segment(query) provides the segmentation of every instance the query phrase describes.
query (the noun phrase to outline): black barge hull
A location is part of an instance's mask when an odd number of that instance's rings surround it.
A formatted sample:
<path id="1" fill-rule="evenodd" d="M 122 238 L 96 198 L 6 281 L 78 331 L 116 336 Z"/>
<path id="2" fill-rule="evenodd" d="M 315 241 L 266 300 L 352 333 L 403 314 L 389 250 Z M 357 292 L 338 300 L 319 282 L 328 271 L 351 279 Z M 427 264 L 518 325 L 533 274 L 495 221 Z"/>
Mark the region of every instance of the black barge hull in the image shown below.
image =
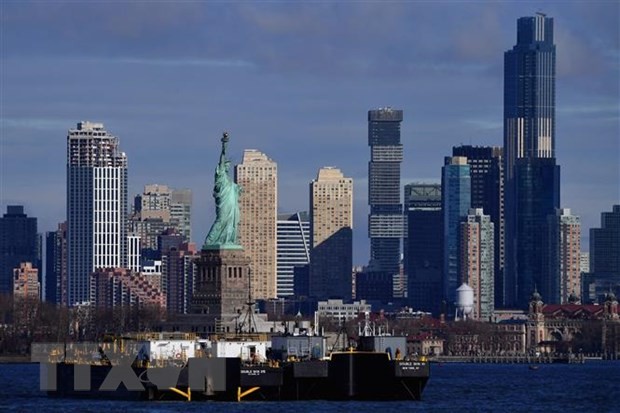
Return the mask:
<path id="1" fill-rule="evenodd" d="M 429 362 L 390 360 L 386 353 L 364 352 L 333 353 L 329 360 L 320 360 L 283 363 L 277 366 L 265 364 L 242 364 L 240 359 L 190 359 L 188 365 L 178 369 L 174 380 L 164 385 L 158 380 L 150 379 L 162 374 L 161 368 L 154 367 L 144 368 L 133 367 L 136 376 L 140 378 L 143 388 L 139 390 L 129 390 L 122 384 L 115 390 L 100 390 L 112 366 L 90 365 L 90 386 L 76 383 L 75 365 L 62 363 L 55 365 L 56 387 L 47 391 L 51 396 L 78 397 L 93 397 L 110 399 L 179 400 L 227 400 L 231 401 L 254 400 L 420 400 L 430 374 Z"/>

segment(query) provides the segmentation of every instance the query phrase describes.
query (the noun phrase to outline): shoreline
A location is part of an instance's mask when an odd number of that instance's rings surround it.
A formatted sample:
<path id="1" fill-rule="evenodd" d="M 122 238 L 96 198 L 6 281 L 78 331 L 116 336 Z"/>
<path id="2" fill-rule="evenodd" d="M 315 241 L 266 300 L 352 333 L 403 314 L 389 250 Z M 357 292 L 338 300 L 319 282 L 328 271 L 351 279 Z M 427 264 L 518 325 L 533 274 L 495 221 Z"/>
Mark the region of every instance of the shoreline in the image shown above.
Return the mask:
<path id="1" fill-rule="evenodd" d="M 10 356 L 0 356 L 0 364 L 29 364 L 33 363 L 34 364 L 36 362 L 31 361 L 31 357 L 27 355 L 14 355 Z"/>

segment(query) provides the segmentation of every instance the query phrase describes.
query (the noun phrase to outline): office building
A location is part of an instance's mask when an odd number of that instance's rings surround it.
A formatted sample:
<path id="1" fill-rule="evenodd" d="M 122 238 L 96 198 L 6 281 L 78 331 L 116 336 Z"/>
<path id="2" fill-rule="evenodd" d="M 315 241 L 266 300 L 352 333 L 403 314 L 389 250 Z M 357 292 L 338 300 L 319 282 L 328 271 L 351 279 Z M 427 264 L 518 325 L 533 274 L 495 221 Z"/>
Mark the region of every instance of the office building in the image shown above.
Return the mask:
<path id="1" fill-rule="evenodd" d="M 176 190 L 161 184 L 145 185 L 143 193 L 134 197 L 134 210 L 129 221 L 129 233 L 140 238 L 141 257 L 147 259 L 161 259 L 161 253 L 158 249 L 157 242 L 158 237 L 167 230 L 173 229 L 184 237 L 185 242 L 189 242 L 191 234 L 191 215 L 192 193 L 187 189 Z"/>
<path id="2" fill-rule="evenodd" d="M 21 262 L 31 262 L 36 269 L 40 266 L 39 242 L 37 232 L 37 218 L 27 216 L 24 212 L 23 206 L 9 205 L 6 212 L 0 219 L 0 294 L 13 294 L 13 273 L 14 269 L 19 267 Z"/>
<path id="3" fill-rule="evenodd" d="M 404 242 L 405 272 L 407 276 L 409 305 L 416 310 L 433 313 L 436 317 L 440 314 L 443 292 L 442 288 L 443 258 L 443 227 L 442 204 L 442 190 L 440 184 L 426 183 L 413 183 L 405 186 L 405 193 L 404 200 L 407 213 L 407 237 Z"/>
<path id="4" fill-rule="evenodd" d="M 553 19 L 538 12 L 535 17 L 522 17 L 517 20 L 517 43 L 512 49 L 505 52 L 504 61 L 504 147 L 505 169 L 505 262 L 503 299 L 505 306 L 527 308 L 529 297 L 542 274 L 547 272 L 545 261 L 548 248 L 547 216 L 554 214 L 559 205 L 559 167 L 555 162 L 555 69 L 556 59 L 553 35 Z M 548 297 L 542 290 L 543 297 Z"/>
<path id="5" fill-rule="evenodd" d="M 251 259 L 251 287 L 253 299 L 268 299 L 277 297 L 276 285 L 277 273 L 276 243 L 277 211 L 277 164 L 264 154 L 256 150 L 245 150 L 243 156 L 242 163 L 235 166 L 235 182 L 243 188 L 239 199 L 240 219 L 238 231 L 239 243 L 243 246 L 245 254 Z"/>
<path id="6" fill-rule="evenodd" d="M 76 128 L 68 131 L 67 142 L 67 244 L 68 251 L 67 262 L 67 284 L 68 306 L 90 301 L 90 275 L 96 268 L 107 268 L 126 267 L 127 263 L 127 157 L 119 148 L 119 139 L 106 132 L 103 123 L 79 122 Z"/>
<path id="7" fill-rule="evenodd" d="M 474 296 L 474 303 L 472 317 L 479 320 L 489 321 L 494 311 L 494 250 L 495 246 L 494 239 L 494 224 L 489 216 L 484 214 L 482 208 L 472 208 L 460 225 L 460 251 L 460 271 L 461 275 L 459 282 L 468 284 L 473 290 Z"/>
<path id="8" fill-rule="evenodd" d="M 135 273 L 125 268 L 102 268 L 95 271 L 91 274 L 91 285 L 92 287 L 90 299 L 91 305 L 100 309 L 112 309 L 116 307 L 143 307 L 145 306 L 166 309 L 166 298 L 159 287 L 151 278 L 148 274 Z"/>
<path id="9" fill-rule="evenodd" d="M 58 223 L 58 229 L 55 231 L 50 231 L 46 233 L 46 263 L 45 286 L 45 301 L 56 304 L 67 305 L 67 222 Z"/>
<path id="10" fill-rule="evenodd" d="M 512 242 L 514 257 L 511 268 L 513 272 L 512 277 L 506 277 L 507 286 L 515 289 L 516 295 L 514 303 L 517 308 L 526 308 L 532 293 L 536 287 L 543 297 L 555 297 L 549 281 L 549 261 L 548 253 L 550 243 L 548 221 L 548 215 L 554 215 L 560 201 L 559 185 L 560 179 L 560 171 L 553 158 L 522 158 L 517 160 L 515 168 L 514 185 L 515 204 L 514 227 Z"/>
<path id="11" fill-rule="evenodd" d="M 309 295 L 320 300 L 332 297 L 350 300 L 352 296 L 352 239 L 353 217 L 353 180 L 344 176 L 339 169 L 332 167 L 325 167 L 318 170 L 317 178 L 310 183 L 310 236 L 312 248 L 311 252 L 309 282 Z"/>
<path id="12" fill-rule="evenodd" d="M 471 208 L 482 208 L 485 215 L 489 215 L 495 231 L 494 238 L 495 242 L 494 251 L 495 255 L 494 270 L 495 277 L 494 284 L 495 305 L 501 307 L 504 301 L 503 297 L 504 253 L 504 192 L 503 151 L 502 147 L 478 146 L 463 145 L 453 148 L 452 156 L 465 156 L 470 167 L 471 181 Z"/>
<path id="13" fill-rule="evenodd" d="M 600 228 L 590 228 L 590 252 L 589 273 L 584 274 L 582 289 L 582 301 L 588 302 L 602 303 L 606 294 L 611 290 L 618 296 L 620 295 L 620 204 L 612 206 L 612 211 L 606 211 L 601 213 L 601 224 Z"/>
<path id="14" fill-rule="evenodd" d="M 548 216 L 549 238 L 548 264 L 549 263 L 547 286 L 552 295 L 549 296 L 548 303 L 567 304 L 571 295 L 581 295 L 581 270 L 580 266 L 581 254 L 581 232 L 580 217 L 571 214 L 570 209 L 558 209 L 554 215 Z"/>
<path id="15" fill-rule="evenodd" d="M 392 275 L 399 273 L 400 255 L 400 244 L 403 237 L 404 228 L 400 192 L 400 173 L 403 156 L 403 149 L 400 136 L 400 126 L 403 119 L 403 111 L 387 107 L 368 111 L 368 142 L 371 152 L 368 176 L 368 200 L 370 208 L 369 218 L 370 258 L 371 263 L 377 270 L 386 272 Z"/>
<path id="16" fill-rule="evenodd" d="M 304 266 L 308 264 L 310 260 L 310 221 L 308 212 L 304 211 L 291 214 L 279 214 L 277 224 L 277 287 L 278 297 L 283 298 L 291 298 L 294 294 L 295 276 L 295 267 Z"/>
<path id="17" fill-rule="evenodd" d="M 459 230 L 461 221 L 467 216 L 471 203 L 471 185 L 470 168 L 465 157 L 446 157 L 442 172 L 442 201 L 443 223 L 443 299 L 448 307 L 448 314 L 453 313 L 452 309 L 456 299 L 456 291 L 459 286 L 459 243 L 460 237 Z"/>

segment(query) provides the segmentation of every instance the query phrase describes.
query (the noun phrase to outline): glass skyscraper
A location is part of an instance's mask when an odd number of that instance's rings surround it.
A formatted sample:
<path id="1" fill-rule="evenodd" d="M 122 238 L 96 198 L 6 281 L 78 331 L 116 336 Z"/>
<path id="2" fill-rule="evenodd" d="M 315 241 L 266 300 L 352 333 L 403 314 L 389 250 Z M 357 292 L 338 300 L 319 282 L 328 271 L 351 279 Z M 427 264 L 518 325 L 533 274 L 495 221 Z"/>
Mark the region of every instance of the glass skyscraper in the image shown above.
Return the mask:
<path id="1" fill-rule="evenodd" d="M 371 264 L 378 270 L 393 274 L 399 274 L 400 252 L 400 245 L 404 230 L 402 207 L 400 195 L 400 169 L 403 156 L 403 150 L 400 137 L 400 126 L 403 119 L 403 111 L 387 107 L 368 111 L 368 143 L 371 149 L 371 159 L 369 163 L 368 190 L 368 201 L 370 206 L 369 223 L 368 228 L 371 247 Z"/>
<path id="2" fill-rule="evenodd" d="M 409 305 L 414 309 L 432 313 L 437 316 L 441 310 L 440 306 L 442 298 L 442 273 L 443 267 L 442 248 L 443 231 L 442 202 L 442 190 L 440 184 L 426 183 L 414 183 L 405 185 L 405 195 L 404 199 L 407 217 L 407 237 L 404 243 L 405 247 L 405 272 L 407 276 Z"/>
<path id="3" fill-rule="evenodd" d="M 555 47 L 553 37 L 553 19 L 537 12 L 536 16 L 519 18 L 517 22 L 517 44 L 505 53 L 504 68 L 504 148 L 505 170 L 505 247 L 504 306 L 526 308 L 529 297 L 536 286 L 549 285 L 548 256 L 548 215 L 553 215 L 559 206 L 560 195 L 559 180 L 559 167 L 555 161 Z M 544 297 L 550 296 L 541 291 Z"/>
<path id="4" fill-rule="evenodd" d="M 90 274 L 97 268 L 114 268 L 127 266 L 127 159 L 125 154 L 119 150 L 119 139 L 107 133 L 102 123 L 79 122 L 76 129 L 69 130 L 67 138 L 67 271 L 67 299 L 70 306 L 90 301 Z"/>
<path id="5" fill-rule="evenodd" d="M 295 267 L 299 267 L 307 265 L 310 259 L 310 221 L 308 212 L 304 211 L 291 214 L 279 214 L 277 224 L 277 293 L 279 298 L 290 297 L 294 295 L 294 277 Z"/>
<path id="6" fill-rule="evenodd" d="M 459 231 L 461 222 L 468 214 L 471 203 L 471 185 L 470 166 L 465 157 L 446 157 L 444 166 L 442 170 L 442 200 L 443 222 L 443 298 L 451 310 L 456 298 L 456 290 L 462 282 L 459 278 Z"/>

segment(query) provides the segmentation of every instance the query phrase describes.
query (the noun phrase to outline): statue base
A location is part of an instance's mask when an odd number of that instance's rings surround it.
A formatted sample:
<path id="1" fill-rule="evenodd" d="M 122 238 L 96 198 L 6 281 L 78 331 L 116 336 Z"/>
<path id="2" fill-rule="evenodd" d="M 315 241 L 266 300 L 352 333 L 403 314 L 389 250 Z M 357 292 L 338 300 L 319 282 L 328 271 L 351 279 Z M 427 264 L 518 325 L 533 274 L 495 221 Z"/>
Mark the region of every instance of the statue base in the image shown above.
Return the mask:
<path id="1" fill-rule="evenodd" d="M 194 261 L 197 270 L 195 287 L 192 299 L 191 311 L 195 314 L 204 314 L 221 319 L 225 315 L 233 316 L 244 312 L 248 297 L 251 258 L 246 255 L 240 246 L 228 245 L 234 248 L 213 248 L 205 249 L 204 246 L 199 258 Z"/>

